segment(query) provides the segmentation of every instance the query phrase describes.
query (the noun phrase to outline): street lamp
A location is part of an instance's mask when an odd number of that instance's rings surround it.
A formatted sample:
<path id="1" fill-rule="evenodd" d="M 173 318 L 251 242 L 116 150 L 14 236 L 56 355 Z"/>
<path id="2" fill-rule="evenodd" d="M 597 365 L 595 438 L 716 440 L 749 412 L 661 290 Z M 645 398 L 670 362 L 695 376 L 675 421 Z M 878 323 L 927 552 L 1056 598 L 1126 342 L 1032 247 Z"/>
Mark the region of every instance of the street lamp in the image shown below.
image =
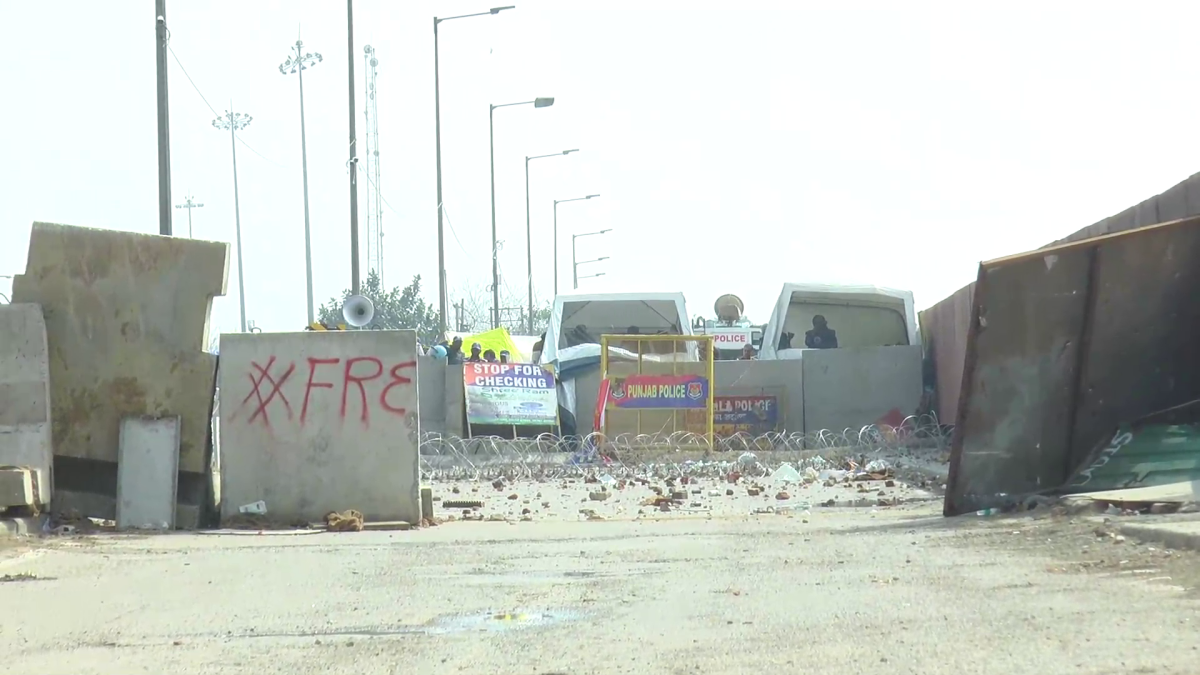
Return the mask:
<path id="1" fill-rule="evenodd" d="M 592 278 L 604 276 L 607 274 L 604 272 L 594 273 L 596 274 L 585 275 L 577 278 L 582 279 Z"/>
<path id="2" fill-rule="evenodd" d="M 437 210 L 438 266 L 439 290 L 439 336 L 444 336 L 446 329 L 446 320 L 448 313 L 447 303 L 448 295 L 444 255 L 443 199 L 442 192 L 442 167 L 440 133 L 440 97 L 438 55 L 438 25 L 442 22 L 458 19 L 497 14 L 502 11 L 515 8 L 515 6 L 494 7 L 486 12 L 442 18 L 433 17 L 435 72 L 435 137 L 436 159 Z"/>
<path id="3" fill-rule="evenodd" d="M 535 159 L 564 156 L 574 152 L 578 152 L 578 148 L 552 154 L 535 156 L 526 156 L 525 161 L 527 223 L 527 256 L 528 308 L 528 331 L 529 335 L 534 335 L 533 318 L 533 277 L 531 243 L 530 209 L 529 200 L 529 162 Z"/>
<path id="4" fill-rule="evenodd" d="M 192 210 L 196 208 L 202 208 L 204 204 L 194 202 L 194 197 L 190 195 L 186 197 L 184 204 L 175 205 L 176 210 L 177 209 L 187 208 L 188 212 L 189 238 L 193 238 L 192 219 Z"/>
<path id="5" fill-rule="evenodd" d="M 306 148 L 303 82 L 303 71 L 310 68 L 324 59 L 320 53 L 304 53 L 302 40 L 297 40 L 293 48 L 295 53 L 289 56 L 285 62 L 278 67 L 282 75 L 298 74 L 299 85 L 302 152 L 302 169 L 306 263 L 307 315 L 309 324 L 314 323 L 314 306 L 310 228 Z"/>
<path id="6" fill-rule="evenodd" d="M 574 289 L 578 289 L 578 278 L 577 269 L 579 265 L 602 261 L 610 258 L 607 256 L 580 262 L 576 262 L 576 240 L 583 237 L 597 235 L 601 235 L 610 232 L 611 228 L 603 230 L 572 235 L 572 254 L 573 276 L 573 283 Z"/>
<path id="7" fill-rule="evenodd" d="M 601 196 L 598 194 L 594 194 L 583 197 L 561 200 L 554 200 L 554 219 L 553 236 L 554 258 L 554 280 L 553 287 L 554 295 L 557 296 L 557 285 L 559 276 L 558 267 L 557 227 L 557 204 L 576 201 L 588 200 Z"/>
<path id="8" fill-rule="evenodd" d="M 552 97 L 539 97 L 534 100 L 503 104 L 489 104 L 489 134 L 491 177 L 491 210 L 492 232 L 492 266 L 493 288 L 493 328 L 499 328 L 499 294 L 498 247 L 495 208 L 494 159 L 494 111 L 498 108 L 532 104 L 536 108 L 551 107 L 556 99 Z"/>
<path id="9" fill-rule="evenodd" d="M 245 113 L 236 113 L 226 110 L 224 115 L 212 121 L 212 125 L 219 130 L 229 130 L 231 134 L 231 139 L 235 209 L 236 241 L 238 264 L 240 316 L 241 332 L 246 333 L 246 317 L 244 283 L 244 273 L 240 221 L 240 215 L 236 160 L 236 132 L 246 128 L 253 118 Z"/>

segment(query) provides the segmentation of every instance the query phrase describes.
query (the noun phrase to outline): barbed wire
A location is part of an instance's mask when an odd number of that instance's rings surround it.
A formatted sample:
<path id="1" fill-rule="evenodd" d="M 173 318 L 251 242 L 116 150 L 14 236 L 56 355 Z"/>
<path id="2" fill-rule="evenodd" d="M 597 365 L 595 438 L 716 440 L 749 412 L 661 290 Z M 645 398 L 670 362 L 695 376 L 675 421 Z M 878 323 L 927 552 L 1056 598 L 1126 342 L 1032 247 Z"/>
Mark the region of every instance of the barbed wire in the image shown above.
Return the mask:
<path id="1" fill-rule="evenodd" d="M 805 433 L 770 433 L 754 436 L 742 433 L 715 439 L 711 449 L 705 435 L 682 431 L 669 434 L 621 434 L 608 438 L 599 433 L 562 437 L 546 433 L 533 438 L 506 439 L 494 436 L 458 437 L 435 433 L 423 434 L 420 443 L 421 474 L 424 481 L 453 480 L 489 480 L 497 478 L 545 480 L 593 476 L 600 472 L 616 479 L 676 476 L 717 477 L 736 471 L 749 476 L 763 476 L 786 463 L 799 470 L 811 469 L 816 472 L 861 471 L 872 472 L 872 461 L 877 468 L 888 467 L 903 455 L 943 455 L 949 448 L 953 427 L 939 424 L 933 415 L 907 417 L 899 426 L 869 425 L 857 429 L 847 428 L 839 432 L 824 430 Z"/>

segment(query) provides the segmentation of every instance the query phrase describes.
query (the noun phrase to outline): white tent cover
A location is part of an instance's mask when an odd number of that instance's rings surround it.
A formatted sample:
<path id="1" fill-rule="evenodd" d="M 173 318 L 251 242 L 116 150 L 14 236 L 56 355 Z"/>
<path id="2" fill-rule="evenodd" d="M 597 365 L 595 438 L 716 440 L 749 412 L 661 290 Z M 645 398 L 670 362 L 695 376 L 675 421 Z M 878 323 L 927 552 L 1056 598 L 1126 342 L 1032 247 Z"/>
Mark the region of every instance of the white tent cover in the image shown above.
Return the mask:
<path id="1" fill-rule="evenodd" d="M 829 316 L 831 329 L 838 330 L 834 315 L 837 307 L 870 307 L 895 310 L 902 318 L 903 326 L 901 330 L 907 333 L 908 345 L 919 345 L 913 296 L 910 291 L 892 289 L 866 285 L 844 285 L 805 283 L 785 283 L 764 332 L 759 358 L 765 360 L 785 358 L 796 358 L 804 345 L 803 336 L 805 331 L 811 329 L 811 317 L 803 312 L 789 312 L 794 302 L 812 305 L 828 305 L 832 311 L 821 310 Z M 785 329 L 795 334 L 793 341 L 796 348 L 782 351 L 796 354 L 780 353 L 778 345 L 781 336 Z M 840 331 L 838 335 L 841 346 L 853 346 L 845 344 L 850 335 Z"/>
<path id="2" fill-rule="evenodd" d="M 632 293 L 564 294 L 556 296 L 544 346 L 540 359 L 540 363 L 551 363 L 557 361 L 560 350 L 584 344 L 598 344 L 602 334 L 627 334 L 632 327 L 640 334 L 673 334 L 692 335 L 683 293 L 671 293 Z"/>

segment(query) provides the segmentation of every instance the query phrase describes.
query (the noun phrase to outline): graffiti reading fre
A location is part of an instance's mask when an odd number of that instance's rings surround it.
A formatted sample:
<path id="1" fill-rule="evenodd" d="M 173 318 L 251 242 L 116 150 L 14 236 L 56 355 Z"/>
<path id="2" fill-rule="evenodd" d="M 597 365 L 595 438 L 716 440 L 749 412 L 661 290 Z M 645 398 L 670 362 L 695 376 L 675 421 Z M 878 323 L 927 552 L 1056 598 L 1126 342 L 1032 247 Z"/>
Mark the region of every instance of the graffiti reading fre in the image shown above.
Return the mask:
<path id="1" fill-rule="evenodd" d="M 370 407 L 366 383 L 381 379 L 385 382 L 377 396 L 378 409 L 402 417 L 406 415 L 406 409 L 392 404 L 389 398 L 396 387 L 412 384 L 413 380 L 401 372 L 416 368 L 416 360 L 398 363 L 387 369 L 379 358 L 370 355 L 345 359 L 307 357 L 306 362 L 308 370 L 298 422 L 303 426 L 307 421 L 311 405 L 315 402 L 314 390 L 332 389 L 341 386 L 338 418 L 345 421 L 348 409 L 354 407 L 352 400 L 357 399 L 359 421 L 364 427 L 370 424 Z M 264 365 L 253 361 L 247 375 L 252 389 L 243 400 L 239 409 L 251 406 L 252 411 L 247 423 L 259 421 L 267 428 L 271 427 L 269 409 L 276 398 L 281 403 L 289 421 L 294 419 L 294 408 L 283 388 L 298 368 L 295 362 L 276 366 L 277 357 L 271 356 Z"/>

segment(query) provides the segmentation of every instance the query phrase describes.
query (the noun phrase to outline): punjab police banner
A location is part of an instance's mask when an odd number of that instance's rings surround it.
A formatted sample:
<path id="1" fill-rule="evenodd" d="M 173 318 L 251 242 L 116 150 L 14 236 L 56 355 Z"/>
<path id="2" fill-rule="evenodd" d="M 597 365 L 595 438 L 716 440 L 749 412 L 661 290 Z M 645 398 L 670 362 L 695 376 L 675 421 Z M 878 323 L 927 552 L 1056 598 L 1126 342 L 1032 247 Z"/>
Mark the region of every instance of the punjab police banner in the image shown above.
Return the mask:
<path id="1" fill-rule="evenodd" d="M 716 396 L 714 404 L 714 432 L 722 437 L 742 433 L 757 436 L 776 430 L 778 419 L 778 400 L 776 396 L 764 395 L 748 395 L 744 396 Z"/>
<path id="2" fill-rule="evenodd" d="M 698 375 L 657 375 L 640 374 L 613 379 L 608 397 L 614 406 L 624 409 L 705 409 L 707 405 L 709 383 L 706 377 Z"/>
<path id="3" fill-rule="evenodd" d="M 557 395 L 553 377 L 541 367 L 529 364 L 465 363 L 463 367 L 468 424 L 557 426 Z"/>

